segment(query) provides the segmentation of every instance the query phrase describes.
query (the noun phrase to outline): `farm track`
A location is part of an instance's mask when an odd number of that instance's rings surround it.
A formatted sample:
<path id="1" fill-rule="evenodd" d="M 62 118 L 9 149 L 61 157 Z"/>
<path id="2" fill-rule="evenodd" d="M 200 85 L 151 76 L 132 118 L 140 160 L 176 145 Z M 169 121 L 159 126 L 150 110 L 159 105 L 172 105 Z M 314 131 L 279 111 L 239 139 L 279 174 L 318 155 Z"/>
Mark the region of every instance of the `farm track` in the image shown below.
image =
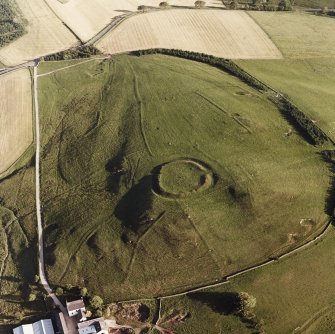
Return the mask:
<path id="1" fill-rule="evenodd" d="M 138 79 L 135 71 L 132 65 L 129 62 L 129 65 L 133 73 L 134 77 L 134 86 L 135 98 L 136 98 L 139 111 L 140 125 L 141 132 L 146 149 L 147 149 L 150 156 L 153 156 L 153 153 L 148 142 L 148 140 L 146 136 L 144 125 L 144 120 L 143 103 L 139 90 L 138 83 Z"/>
<path id="2" fill-rule="evenodd" d="M 78 64 L 65 67 L 61 69 L 40 75 L 37 75 L 37 69 L 38 63 L 35 63 L 34 68 L 34 97 L 36 125 L 36 208 L 38 225 L 39 245 L 39 271 L 42 285 L 57 306 L 59 306 L 64 315 L 68 321 L 67 311 L 53 292 L 48 283 L 45 272 L 44 265 L 43 235 L 43 231 L 41 211 L 40 188 L 40 142 L 39 119 L 38 107 L 37 84 L 37 78 L 40 76 L 48 75 L 53 73 L 70 67 L 80 65 Z M 219 282 L 186 290 L 180 293 L 160 296 L 153 298 L 126 300 L 124 300 L 129 302 L 143 300 L 158 300 L 161 307 L 161 300 L 185 295 L 191 293 L 220 286 L 229 283 L 229 280 L 258 269 L 262 268 L 300 251 L 321 240 L 332 226 L 332 222 L 330 220 L 327 225 L 320 234 L 308 242 L 280 256 L 275 260 L 271 259 L 265 262 L 240 271 L 234 274 L 223 277 Z M 32 66 L 32 62 L 28 62 L 18 67 L 0 69 L 0 76 L 20 69 Z M 69 323 L 72 323 L 71 318 Z"/>
<path id="3" fill-rule="evenodd" d="M 37 82 L 38 77 L 37 74 L 38 61 L 35 61 L 33 71 L 33 88 L 35 116 L 36 144 L 35 166 L 36 198 L 36 212 L 38 232 L 38 253 L 39 251 L 38 263 L 40 282 L 44 289 L 55 304 L 59 308 L 63 314 L 67 325 L 69 334 L 76 334 L 76 326 L 73 320 L 68 315 L 66 308 L 64 307 L 51 288 L 48 282 L 45 271 L 44 251 L 43 232 L 42 216 L 41 209 L 40 186 L 40 133 L 39 112 Z"/>

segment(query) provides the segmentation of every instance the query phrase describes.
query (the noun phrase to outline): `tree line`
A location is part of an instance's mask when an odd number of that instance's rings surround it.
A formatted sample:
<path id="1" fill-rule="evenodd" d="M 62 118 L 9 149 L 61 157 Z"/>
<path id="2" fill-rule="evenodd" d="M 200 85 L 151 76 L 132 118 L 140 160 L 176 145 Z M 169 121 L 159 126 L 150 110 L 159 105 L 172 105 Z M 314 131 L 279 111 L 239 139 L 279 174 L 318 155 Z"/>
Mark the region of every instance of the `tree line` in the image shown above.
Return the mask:
<path id="1" fill-rule="evenodd" d="M 276 104 L 279 109 L 288 121 L 293 124 L 301 134 L 308 138 L 310 142 L 317 145 L 321 145 L 332 140 L 309 118 L 285 96 L 275 91 L 245 71 L 234 62 L 230 60 L 196 52 L 173 49 L 156 48 L 156 49 L 139 50 L 131 53 L 138 56 L 149 54 L 164 54 L 205 63 L 218 68 L 238 78 L 247 84 L 260 91 L 266 92 L 269 99 Z"/>

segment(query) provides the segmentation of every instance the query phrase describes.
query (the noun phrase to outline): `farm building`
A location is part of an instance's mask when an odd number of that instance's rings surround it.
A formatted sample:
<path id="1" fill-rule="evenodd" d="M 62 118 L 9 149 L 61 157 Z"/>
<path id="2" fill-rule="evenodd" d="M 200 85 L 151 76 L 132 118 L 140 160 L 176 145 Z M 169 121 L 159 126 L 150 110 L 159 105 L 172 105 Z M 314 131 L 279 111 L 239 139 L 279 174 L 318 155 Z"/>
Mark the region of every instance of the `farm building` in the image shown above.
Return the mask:
<path id="1" fill-rule="evenodd" d="M 79 299 L 71 302 L 67 302 L 66 305 L 68 312 L 69 316 L 72 317 L 77 317 L 78 321 L 84 321 L 87 319 L 86 316 L 86 310 L 85 305 L 83 299 Z"/>
<path id="2" fill-rule="evenodd" d="M 51 319 L 45 319 L 36 322 L 32 324 L 28 324 L 22 325 L 13 329 L 13 334 L 55 334 Z"/>
<path id="3" fill-rule="evenodd" d="M 108 332 L 108 328 L 103 317 L 99 318 L 98 318 L 83 322 L 79 323 L 78 324 L 78 330 L 79 334 L 107 334 Z"/>

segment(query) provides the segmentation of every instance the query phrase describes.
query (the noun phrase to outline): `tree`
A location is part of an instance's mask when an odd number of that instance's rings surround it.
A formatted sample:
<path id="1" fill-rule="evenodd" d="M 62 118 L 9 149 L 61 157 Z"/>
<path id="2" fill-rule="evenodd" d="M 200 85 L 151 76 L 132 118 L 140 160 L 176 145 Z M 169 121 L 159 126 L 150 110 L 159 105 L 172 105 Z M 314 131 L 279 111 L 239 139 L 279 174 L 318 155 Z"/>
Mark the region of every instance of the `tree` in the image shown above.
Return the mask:
<path id="1" fill-rule="evenodd" d="M 159 7 L 162 8 L 168 8 L 169 6 L 168 2 L 167 2 L 163 1 L 165 2 L 160 2 Z"/>
<path id="2" fill-rule="evenodd" d="M 290 0 L 280 0 L 278 4 L 278 10 L 281 11 L 288 11 L 292 10 L 292 6 Z"/>
<path id="3" fill-rule="evenodd" d="M 101 308 L 103 304 L 103 299 L 99 296 L 95 295 L 97 296 L 95 296 L 90 300 L 90 304 L 92 308 L 96 310 Z"/>
<path id="4" fill-rule="evenodd" d="M 323 7 L 321 10 L 321 14 L 327 14 L 329 10 L 328 7 Z"/>
<path id="5" fill-rule="evenodd" d="M 55 292 L 56 295 L 58 296 L 62 296 L 64 292 L 62 288 L 61 287 L 57 287 L 56 291 Z"/>
<path id="6" fill-rule="evenodd" d="M 34 278 L 35 283 L 39 283 L 40 279 L 39 275 L 35 275 Z"/>
<path id="7" fill-rule="evenodd" d="M 140 11 L 145 12 L 148 8 L 148 7 L 144 5 L 140 5 L 140 7 L 139 5 L 137 9 Z"/>
<path id="8" fill-rule="evenodd" d="M 81 296 L 83 297 L 87 296 L 88 292 L 87 288 L 86 287 L 82 287 L 84 288 L 81 288 L 80 293 Z"/>
<path id="9" fill-rule="evenodd" d="M 28 297 L 28 301 L 31 301 L 29 302 L 35 301 L 37 297 L 35 293 L 31 292 Z"/>
<path id="10" fill-rule="evenodd" d="M 238 295 L 239 300 L 238 302 L 238 306 L 236 312 L 237 315 L 240 315 L 246 318 L 249 318 L 254 316 L 252 312 L 254 308 L 256 305 L 256 298 L 246 292 L 240 292 Z"/>
<path id="11" fill-rule="evenodd" d="M 239 8 L 239 4 L 237 0 L 232 0 L 229 5 L 229 8 L 234 10 Z"/>
<path id="12" fill-rule="evenodd" d="M 196 8 L 204 8 L 206 4 L 206 3 L 205 1 L 197 0 L 194 4 Z"/>

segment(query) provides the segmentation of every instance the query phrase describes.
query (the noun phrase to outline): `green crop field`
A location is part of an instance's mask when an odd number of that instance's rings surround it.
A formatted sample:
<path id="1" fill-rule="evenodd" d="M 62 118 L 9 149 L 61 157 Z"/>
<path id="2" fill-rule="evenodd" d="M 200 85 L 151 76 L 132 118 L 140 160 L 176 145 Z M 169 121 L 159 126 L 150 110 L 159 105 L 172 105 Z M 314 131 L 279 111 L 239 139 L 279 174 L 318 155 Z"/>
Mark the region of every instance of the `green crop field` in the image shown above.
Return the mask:
<path id="1" fill-rule="evenodd" d="M 335 234 L 334 227 L 331 227 L 324 239 L 316 244 L 302 251 L 256 271 L 245 274 L 218 288 L 207 290 L 203 290 L 187 296 L 163 300 L 162 314 L 168 314 L 174 309 L 184 310 L 192 315 L 184 324 L 178 327 L 178 334 L 187 333 L 197 334 L 204 333 L 225 333 L 252 333 L 240 319 L 225 310 L 225 304 L 231 293 L 246 292 L 256 298 L 256 306 L 253 312 L 258 322 L 262 324 L 264 332 L 276 334 L 287 333 L 304 333 L 313 334 L 320 333 L 325 334 L 335 332 L 334 318 L 335 314 L 335 288 L 333 282 L 335 247 L 334 240 Z M 208 323 L 215 327 L 208 328 Z"/>
<path id="2" fill-rule="evenodd" d="M 265 31 L 286 58 L 328 57 L 335 55 L 335 22 L 334 18 L 315 15 L 298 11 L 296 12 L 261 12 L 253 11 L 248 13 Z"/>
<path id="3" fill-rule="evenodd" d="M 292 60 L 268 61 L 238 61 L 239 65 L 248 72 L 275 89 L 285 94 L 325 131 L 335 141 L 335 112 L 334 108 L 335 102 L 335 97 L 334 93 L 335 89 L 335 58 L 318 58 L 316 59 Z"/>
<path id="4" fill-rule="evenodd" d="M 54 285 L 72 284 L 87 287 L 90 292 L 102 295 L 107 301 L 128 298 L 160 295 L 212 282 L 227 274 L 280 254 L 299 245 L 319 232 L 328 221 L 331 180 L 330 167 L 321 159 L 319 148 L 309 145 L 283 117 L 278 109 L 263 95 L 238 79 L 208 65 L 161 55 L 151 55 L 139 57 L 123 55 L 109 60 L 89 62 L 39 78 L 39 89 L 42 135 L 42 195 L 47 267 L 48 277 Z M 50 62 L 45 72 L 43 62 L 38 69 L 45 73 L 51 70 Z"/>

